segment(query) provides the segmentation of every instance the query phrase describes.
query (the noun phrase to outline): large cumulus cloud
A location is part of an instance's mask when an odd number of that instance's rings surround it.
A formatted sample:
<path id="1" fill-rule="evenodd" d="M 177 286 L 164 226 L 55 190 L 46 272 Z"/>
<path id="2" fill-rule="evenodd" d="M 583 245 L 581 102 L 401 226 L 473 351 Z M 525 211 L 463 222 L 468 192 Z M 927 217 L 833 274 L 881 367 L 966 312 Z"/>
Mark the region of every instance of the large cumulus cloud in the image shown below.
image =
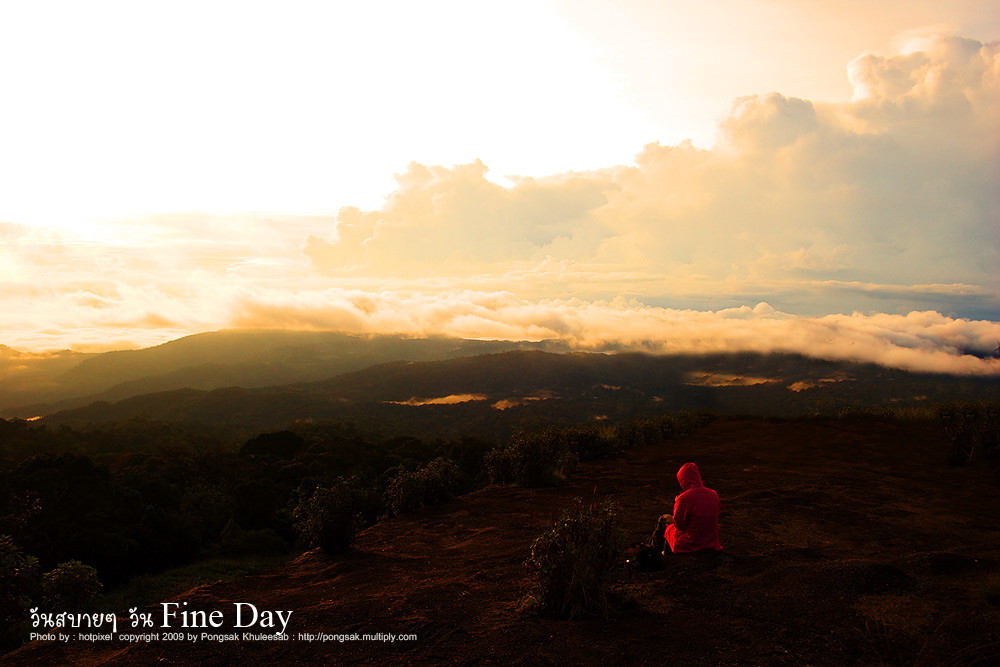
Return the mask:
<path id="1" fill-rule="evenodd" d="M 771 93 L 739 98 L 719 125 L 718 141 L 712 150 L 651 144 L 638 155 L 634 166 L 516 181 L 507 189 L 490 182 L 482 163 L 446 168 L 412 164 L 380 211 L 342 210 L 334 231 L 309 238 L 304 249 L 317 268 L 329 275 L 346 275 L 353 270 L 411 277 L 476 273 L 503 276 L 516 264 L 557 260 L 635 274 L 627 293 L 668 303 L 673 296 L 684 298 L 709 284 L 725 288 L 724 296 L 747 299 L 777 291 L 780 305 L 797 313 L 876 308 L 900 312 L 922 306 L 994 317 L 1000 312 L 1000 245 L 996 236 L 1000 211 L 996 194 L 1000 137 L 1000 45 L 946 37 L 927 40 L 923 50 L 894 56 L 862 55 L 848 66 L 855 99 L 845 104 L 821 104 Z M 920 291 L 917 285 L 971 285 L 955 309 L 938 290 Z M 833 284 L 884 284 L 898 289 L 868 291 L 854 304 Z M 719 293 L 704 292 L 703 307 L 718 306 Z M 585 296 L 604 296 L 596 282 Z"/>
<path id="2" fill-rule="evenodd" d="M 516 260 L 545 258 L 547 252 L 573 244 L 576 235 L 593 226 L 589 216 L 606 202 L 605 188 L 614 186 L 601 176 L 568 174 L 540 180 L 526 179 L 507 189 L 486 179 L 486 166 L 478 162 L 451 168 L 424 166 L 413 162 L 406 172 L 397 176 L 398 189 L 389 196 L 382 210 L 365 212 L 349 206 L 338 213 L 335 238 L 329 240 L 310 236 L 304 251 L 327 274 L 354 267 L 393 273 L 437 273 Z"/>

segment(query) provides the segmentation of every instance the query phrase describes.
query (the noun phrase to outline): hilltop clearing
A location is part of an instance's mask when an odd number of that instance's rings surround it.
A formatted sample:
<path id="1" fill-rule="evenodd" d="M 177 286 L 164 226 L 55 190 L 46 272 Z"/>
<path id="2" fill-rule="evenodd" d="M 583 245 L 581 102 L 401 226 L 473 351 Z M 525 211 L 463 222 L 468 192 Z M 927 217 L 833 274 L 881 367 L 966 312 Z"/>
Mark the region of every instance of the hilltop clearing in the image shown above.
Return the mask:
<path id="1" fill-rule="evenodd" d="M 31 643 L 4 658 L 11 665 L 70 664 L 460 664 L 749 665 L 996 664 L 1000 654 L 1000 610 L 979 589 L 1000 568 L 1000 487 L 987 467 L 946 467 L 949 446 L 942 433 L 925 425 L 859 420 L 819 421 L 719 420 L 691 436 L 583 465 L 565 487 L 538 489 L 491 486 L 449 503 L 385 521 L 362 532 L 349 553 L 332 556 L 313 551 L 268 573 L 196 588 L 177 598 L 191 609 L 223 611 L 231 622 L 233 602 L 249 602 L 260 609 L 293 611 L 286 642 Z M 613 618 L 570 621 L 544 619 L 518 610 L 524 582 L 523 564 L 533 540 L 577 497 L 612 497 L 621 507 L 621 519 L 631 539 L 646 539 L 658 513 L 669 510 L 678 490 L 673 473 L 687 460 L 698 462 L 707 484 L 718 491 L 724 504 L 721 533 L 726 549 L 718 559 L 675 556 L 666 570 L 628 578 L 636 603 Z M 300 633 L 415 633 L 415 642 L 308 642 L 297 638 Z"/>

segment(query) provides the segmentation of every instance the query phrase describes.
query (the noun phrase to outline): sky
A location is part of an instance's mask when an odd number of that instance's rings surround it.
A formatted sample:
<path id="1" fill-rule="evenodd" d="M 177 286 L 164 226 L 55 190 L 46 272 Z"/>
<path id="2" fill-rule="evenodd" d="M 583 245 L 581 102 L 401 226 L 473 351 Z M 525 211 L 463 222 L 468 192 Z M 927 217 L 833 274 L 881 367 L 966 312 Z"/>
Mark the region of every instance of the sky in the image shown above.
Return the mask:
<path id="1" fill-rule="evenodd" d="M 87 351 L 148 346 L 187 334 L 224 328 L 257 327 L 525 339 L 561 338 L 584 349 L 800 351 L 828 358 L 866 360 L 919 370 L 998 374 L 1000 361 L 986 359 L 1000 338 L 1000 9 L 993 0 L 827 0 L 722 0 L 712 3 L 641 0 L 509 0 L 502 2 L 14 2 L 0 1 L 0 344 L 23 350 L 69 348 Z"/>

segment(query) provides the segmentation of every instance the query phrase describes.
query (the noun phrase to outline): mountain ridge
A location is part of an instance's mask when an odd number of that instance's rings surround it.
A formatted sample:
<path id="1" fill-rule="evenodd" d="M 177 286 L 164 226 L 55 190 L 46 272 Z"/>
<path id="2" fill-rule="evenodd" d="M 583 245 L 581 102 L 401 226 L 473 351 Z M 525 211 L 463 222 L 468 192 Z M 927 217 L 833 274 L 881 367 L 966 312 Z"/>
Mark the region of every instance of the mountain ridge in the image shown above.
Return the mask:
<path id="1" fill-rule="evenodd" d="M 11 354 L 0 373 L 4 379 L 4 390 L 0 396 L 0 416 L 27 418 L 82 406 L 95 401 L 116 401 L 148 393 L 186 388 L 212 389 L 229 386 L 259 387 L 322 379 L 388 361 L 437 359 L 511 349 L 566 349 L 556 342 L 483 341 L 441 337 L 418 338 L 379 334 L 365 335 L 334 332 L 268 330 L 223 330 L 191 335 L 139 350 L 121 350 L 75 357 L 49 369 L 37 365 L 32 369 L 18 356 Z"/>
<path id="2" fill-rule="evenodd" d="M 640 353 L 555 353 L 538 350 L 518 350 L 432 361 L 398 361 L 381 363 L 321 380 L 263 387 L 219 387 L 209 390 L 187 388 L 133 396 L 116 402 L 103 401 L 46 415 L 42 423 L 78 425 L 139 418 L 257 430 L 280 429 L 295 421 L 364 421 L 388 429 L 387 433 L 451 437 L 510 428 L 516 423 L 605 419 L 632 419 L 685 408 L 783 417 L 832 412 L 861 405 L 925 405 L 937 402 L 1000 397 L 1000 379 L 958 377 L 911 373 L 869 364 L 823 361 L 797 355 L 726 354 L 657 356 Z"/>

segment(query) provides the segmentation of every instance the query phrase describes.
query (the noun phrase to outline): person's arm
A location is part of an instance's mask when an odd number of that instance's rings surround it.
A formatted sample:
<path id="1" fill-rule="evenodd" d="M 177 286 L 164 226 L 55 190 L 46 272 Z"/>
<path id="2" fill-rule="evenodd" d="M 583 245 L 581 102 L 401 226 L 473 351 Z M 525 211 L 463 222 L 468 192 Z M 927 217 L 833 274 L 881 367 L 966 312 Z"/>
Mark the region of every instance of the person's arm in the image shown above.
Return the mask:
<path id="1" fill-rule="evenodd" d="M 679 531 L 686 532 L 688 527 L 689 513 L 688 501 L 682 496 L 678 496 L 674 508 L 673 522 Z"/>

